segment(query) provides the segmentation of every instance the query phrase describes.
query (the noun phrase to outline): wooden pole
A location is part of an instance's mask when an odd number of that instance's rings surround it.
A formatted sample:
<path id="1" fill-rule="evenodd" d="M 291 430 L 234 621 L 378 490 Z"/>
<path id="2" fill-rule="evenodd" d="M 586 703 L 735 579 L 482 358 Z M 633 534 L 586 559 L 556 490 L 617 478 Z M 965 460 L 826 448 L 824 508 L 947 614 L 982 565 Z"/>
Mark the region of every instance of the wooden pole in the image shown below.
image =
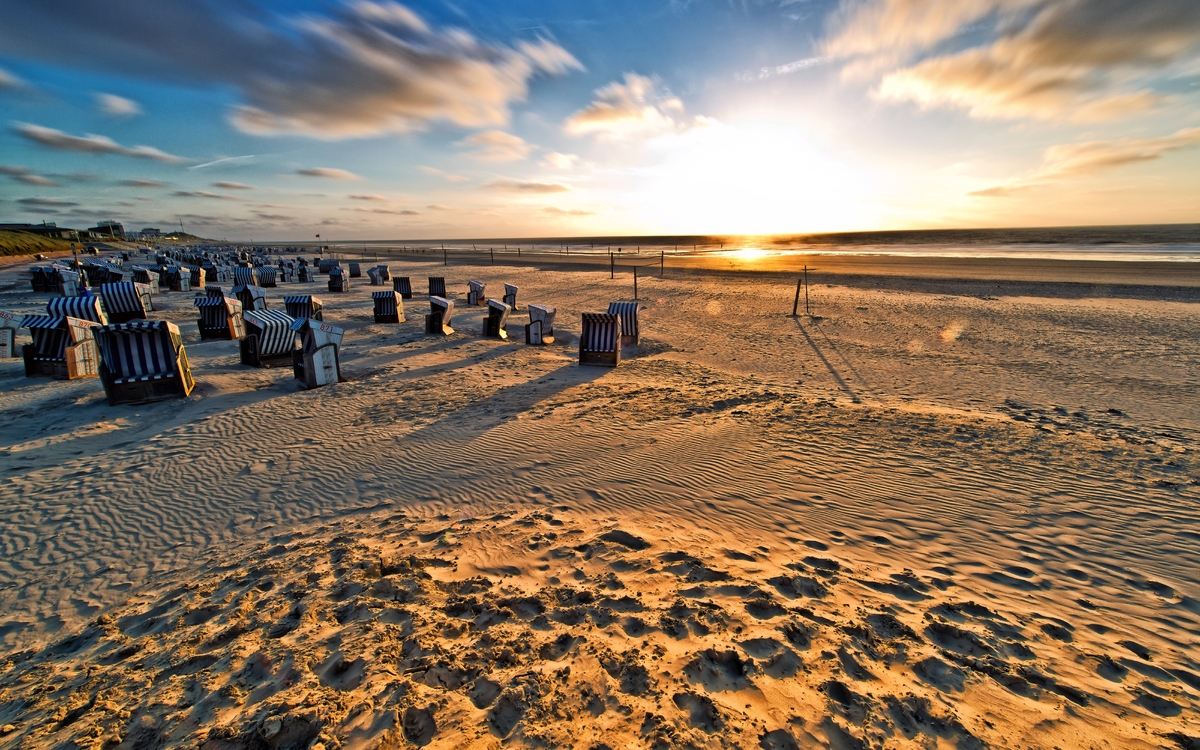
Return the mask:
<path id="1" fill-rule="evenodd" d="M 614 257 L 610 250 L 609 254 L 610 256 L 610 279 L 615 278 L 615 272 Z"/>
<path id="2" fill-rule="evenodd" d="M 809 304 L 809 288 L 807 271 L 807 267 L 805 264 L 804 269 L 805 299 L 806 303 L 806 312 L 811 318 L 811 312 Z"/>
<path id="3" fill-rule="evenodd" d="M 662 278 L 664 274 L 665 264 L 665 250 L 660 250 L 660 278 Z"/>
<path id="4" fill-rule="evenodd" d="M 442 245 L 444 260 L 444 266 L 448 266 L 448 258 L 446 250 L 444 244 Z"/>
<path id="5" fill-rule="evenodd" d="M 635 264 L 634 269 L 634 300 L 638 299 L 638 288 L 637 283 L 638 279 L 637 270 L 638 267 Z"/>
<path id="6" fill-rule="evenodd" d="M 489 250 L 491 263 L 494 267 L 494 250 L 493 248 L 489 248 Z"/>
<path id="7" fill-rule="evenodd" d="M 798 279 L 797 282 L 794 301 L 792 317 L 796 317 L 798 313 L 798 305 L 801 289 L 802 279 Z"/>

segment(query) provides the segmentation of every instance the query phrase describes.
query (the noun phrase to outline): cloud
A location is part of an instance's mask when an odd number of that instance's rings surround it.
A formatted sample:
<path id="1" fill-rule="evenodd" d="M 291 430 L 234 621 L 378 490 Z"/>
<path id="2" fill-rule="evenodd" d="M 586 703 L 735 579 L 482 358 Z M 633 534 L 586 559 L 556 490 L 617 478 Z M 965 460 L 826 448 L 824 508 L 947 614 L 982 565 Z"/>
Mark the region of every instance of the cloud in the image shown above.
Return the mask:
<path id="1" fill-rule="evenodd" d="M 122 186 L 144 188 L 159 188 L 166 187 L 167 183 L 155 180 L 145 179 L 128 179 L 122 180 L 117 184 Z"/>
<path id="2" fill-rule="evenodd" d="M 435 211 L 445 211 L 454 210 L 453 208 L 440 204 L 431 204 L 426 207 L 427 209 Z"/>
<path id="3" fill-rule="evenodd" d="M 382 214 L 408 216 L 412 216 L 421 215 L 418 211 L 407 209 L 402 209 L 396 210 L 380 208 L 357 207 L 353 209 L 356 212 L 376 214 Z"/>
<path id="4" fill-rule="evenodd" d="M 95 95 L 98 109 L 105 114 L 121 117 L 128 117 L 142 114 L 142 108 L 138 103 L 130 99 L 108 93 L 99 93 Z"/>
<path id="5" fill-rule="evenodd" d="M 764 66 L 754 71 L 748 71 L 737 74 L 736 79 L 744 81 L 763 80 L 774 76 L 785 75 L 832 62 L 832 58 L 825 56 L 817 56 L 797 60 L 777 66 L 769 67 Z"/>
<path id="6" fill-rule="evenodd" d="M 41 208 L 62 208 L 78 206 L 78 203 L 71 202 L 58 199 L 48 198 L 34 197 L 30 198 L 17 199 L 17 203 L 26 206 Z"/>
<path id="7" fill-rule="evenodd" d="M 386 198 L 382 196 L 373 194 L 369 195 L 351 194 L 347 197 L 353 200 L 379 202 L 387 202 Z"/>
<path id="8" fill-rule="evenodd" d="M 472 149 L 469 154 L 475 158 L 487 161 L 513 161 L 527 158 L 533 147 L 519 137 L 499 130 L 492 130 L 472 135 L 454 145 L 459 147 Z"/>
<path id="9" fill-rule="evenodd" d="M 1009 0 L 953 0 L 945 2 L 913 2 L 909 0 L 874 0 L 844 5 L 823 52 L 843 61 L 846 76 L 871 76 L 884 69 L 895 68 L 882 75 L 875 93 L 884 100 L 914 102 L 924 107 L 958 107 L 979 118 L 1034 118 L 1084 121 L 1110 119 L 1149 110 L 1167 101 L 1170 73 L 1200 63 L 1200 4 L 1192 0 Z M 981 37 L 984 41 L 964 49 L 961 42 Z"/>
<path id="10" fill-rule="evenodd" d="M 4 69 L 0 68 L 0 91 L 7 90 L 16 90 L 24 88 L 25 84 L 21 79 Z"/>
<path id="11" fill-rule="evenodd" d="M 536 194 L 549 194 L 569 192 L 571 187 L 557 183 L 528 182 L 506 179 L 497 179 L 485 185 L 488 189 L 505 192 Z"/>
<path id="12" fill-rule="evenodd" d="M 74 136 L 55 129 L 26 123 L 14 123 L 13 130 L 17 135 L 48 148 L 81 153 L 121 155 L 132 158 L 154 160 L 167 163 L 179 163 L 186 160 L 182 158 L 148 146 L 125 147 L 104 136 L 90 134 L 84 137 Z"/>
<path id="13" fill-rule="evenodd" d="M 555 215 L 568 216 L 582 216 L 595 215 L 596 212 L 578 209 L 572 209 L 566 210 L 555 207 L 544 207 L 543 212 Z"/>
<path id="14" fill-rule="evenodd" d="M 575 163 L 580 159 L 576 154 L 564 154 L 557 152 L 551 152 L 544 157 L 544 164 L 563 170 L 571 169 Z"/>
<path id="15" fill-rule="evenodd" d="M 684 130 L 709 122 L 708 118 L 699 117 L 690 119 L 686 117 L 682 101 L 665 90 L 653 79 L 633 73 L 625 73 L 624 83 L 613 82 L 595 91 L 596 99 L 588 106 L 572 114 L 565 122 L 566 132 L 577 135 L 593 135 L 612 140 L 630 137 L 643 137 Z"/>
<path id="16" fill-rule="evenodd" d="M 294 221 L 293 217 L 287 215 L 267 213 L 258 211 L 255 211 L 254 214 L 257 218 L 268 221 Z"/>
<path id="17" fill-rule="evenodd" d="M 221 189 L 232 190 L 254 190 L 253 186 L 252 186 L 237 182 L 220 181 L 213 183 L 213 186 Z"/>
<path id="18" fill-rule="evenodd" d="M 247 162 L 257 158 L 262 155 L 244 155 L 235 157 L 227 157 L 218 159 L 200 164 L 188 167 L 189 170 L 196 170 L 203 169 L 222 164 L 234 164 Z"/>
<path id="19" fill-rule="evenodd" d="M 1016 194 L 1027 191 L 1033 186 L 1025 185 L 1015 185 L 1013 186 L 996 186 L 984 189 L 969 192 L 968 195 L 978 197 L 1011 197 Z"/>
<path id="20" fill-rule="evenodd" d="M 208 191 L 186 191 L 180 190 L 172 193 L 173 196 L 182 197 L 193 197 L 220 200 L 239 201 L 243 199 L 234 196 L 213 193 Z"/>
<path id="21" fill-rule="evenodd" d="M 29 168 L 21 166 L 4 165 L 0 165 L 0 175 L 10 176 L 14 181 L 29 185 L 41 187 L 60 187 L 61 185 L 50 178 L 35 174 Z"/>
<path id="22" fill-rule="evenodd" d="M 442 170 L 429 166 L 421 166 L 417 167 L 422 171 L 431 175 L 441 177 L 449 182 L 463 182 L 468 181 L 469 178 L 459 175 L 447 173 Z"/>
<path id="23" fill-rule="evenodd" d="M 297 170 L 296 174 L 312 177 L 342 180 L 360 180 L 361 177 L 343 169 L 333 168 L 310 168 Z"/>

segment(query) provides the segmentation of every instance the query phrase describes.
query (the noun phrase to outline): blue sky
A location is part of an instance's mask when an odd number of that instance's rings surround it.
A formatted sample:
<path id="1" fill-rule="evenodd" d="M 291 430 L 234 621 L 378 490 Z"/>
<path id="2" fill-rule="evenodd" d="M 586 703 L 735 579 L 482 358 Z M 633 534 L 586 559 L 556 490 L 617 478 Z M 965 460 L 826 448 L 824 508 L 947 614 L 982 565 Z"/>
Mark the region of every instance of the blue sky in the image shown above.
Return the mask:
<path id="1" fill-rule="evenodd" d="M 200 235 L 236 239 L 340 239 L 664 233 L 778 233 L 896 228 L 1200 221 L 1200 7 L 1194 0 L 822 0 L 654 0 L 638 2 L 292 2 L 0 1 L 0 218 L 81 226 L 112 217 L 133 228 L 183 226 Z"/>

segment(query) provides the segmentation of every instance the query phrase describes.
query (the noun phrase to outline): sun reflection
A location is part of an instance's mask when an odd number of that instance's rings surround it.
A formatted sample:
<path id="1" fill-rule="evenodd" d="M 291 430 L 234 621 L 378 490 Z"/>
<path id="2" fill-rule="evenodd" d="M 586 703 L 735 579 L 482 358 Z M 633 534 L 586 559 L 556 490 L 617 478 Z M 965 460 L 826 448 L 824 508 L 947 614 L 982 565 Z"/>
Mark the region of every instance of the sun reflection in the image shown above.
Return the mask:
<path id="1" fill-rule="evenodd" d="M 760 259 L 768 254 L 766 250 L 760 248 L 748 247 L 728 252 L 729 256 L 740 260 L 751 261 Z"/>

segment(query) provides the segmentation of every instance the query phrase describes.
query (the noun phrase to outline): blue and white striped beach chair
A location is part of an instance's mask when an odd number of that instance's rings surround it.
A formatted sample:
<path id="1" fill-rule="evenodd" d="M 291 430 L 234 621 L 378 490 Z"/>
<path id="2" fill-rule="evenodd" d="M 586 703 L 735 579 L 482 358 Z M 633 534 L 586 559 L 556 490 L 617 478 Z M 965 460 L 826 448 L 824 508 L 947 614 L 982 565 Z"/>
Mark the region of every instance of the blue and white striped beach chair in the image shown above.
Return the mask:
<path id="1" fill-rule="evenodd" d="M 345 331 L 339 327 L 312 319 L 296 320 L 290 328 L 299 335 L 300 345 L 293 353 L 294 375 L 308 389 L 340 382 L 340 345 Z"/>
<path id="2" fill-rule="evenodd" d="M 583 313 L 579 349 L 579 364 L 584 365 L 617 366 L 620 361 L 622 330 L 622 320 L 619 315 L 608 313 Z"/>
<path id="3" fill-rule="evenodd" d="M 93 322 L 65 316 L 50 316 L 30 315 L 22 319 L 21 326 L 30 330 L 32 343 L 22 347 L 26 377 L 48 377 L 65 380 L 98 375 L 97 352 L 91 329 Z"/>
<path id="4" fill-rule="evenodd" d="M 450 335 L 455 332 L 451 327 L 454 305 L 453 300 L 434 295 L 430 297 L 431 312 L 425 316 L 426 328 L 426 334 Z"/>
<path id="5" fill-rule="evenodd" d="M 469 288 L 467 300 L 467 304 L 473 306 L 484 304 L 486 284 L 482 281 L 478 280 L 470 280 L 468 283 Z"/>
<path id="6" fill-rule="evenodd" d="M 286 313 L 295 319 L 306 319 L 310 318 L 319 321 L 323 319 L 322 309 L 323 305 L 321 300 L 310 295 L 289 295 L 284 297 Z"/>
<path id="7" fill-rule="evenodd" d="M 205 271 L 202 267 L 195 265 L 189 265 L 185 267 L 190 276 L 191 289 L 197 290 L 205 288 L 207 280 L 207 275 Z"/>
<path id="8" fill-rule="evenodd" d="M 168 288 L 172 291 L 185 292 L 191 291 L 191 274 L 189 270 L 181 266 L 168 266 L 164 274 Z"/>
<path id="9" fill-rule="evenodd" d="M 159 274 L 143 266 L 135 265 L 131 267 L 131 281 L 137 283 L 149 286 L 152 294 L 156 294 L 160 293 Z"/>
<path id="10" fill-rule="evenodd" d="M 607 313 L 619 315 L 622 321 L 622 328 L 621 345 L 639 344 L 640 334 L 638 320 L 638 313 L 641 305 L 636 301 L 610 302 Z"/>
<path id="11" fill-rule="evenodd" d="M 554 307 L 538 304 L 530 304 L 528 308 L 530 323 L 525 326 L 527 344 L 539 345 L 554 343 L 554 331 L 553 327 L 556 311 Z"/>
<path id="12" fill-rule="evenodd" d="M 413 295 L 410 277 L 393 277 L 393 289 L 401 295 L 402 299 L 412 299 Z"/>
<path id="13" fill-rule="evenodd" d="M 389 266 L 385 265 L 378 265 L 368 270 L 368 276 L 370 277 L 371 285 L 384 285 L 391 279 Z"/>
<path id="14" fill-rule="evenodd" d="M 233 287 L 231 291 L 232 296 L 236 297 L 242 304 L 243 311 L 264 310 L 268 307 L 265 290 L 257 286 L 238 285 Z"/>
<path id="15" fill-rule="evenodd" d="M 253 286 L 260 287 L 258 269 L 251 267 L 238 266 L 233 269 L 233 279 L 236 286 Z"/>
<path id="16" fill-rule="evenodd" d="M 14 358 L 18 356 L 15 340 L 15 334 L 25 316 L 16 313 L 0 310 L 0 359 Z"/>
<path id="17" fill-rule="evenodd" d="M 291 328 L 296 319 L 281 311 L 275 310 L 243 311 L 245 335 L 240 344 L 240 360 L 242 364 L 257 367 L 266 367 L 292 364 L 292 354 L 295 347 L 295 335 Z"/>
<path id="18" fill-rule="evenodd" d="M 337 266 L 332 266 L 329 271 L 328 288 L 330 292 L 344 293 L 350 291 L 350 282 L 348 276 L 343 269 Z"/>
<path id="19" fill-rule="evenodd" d="M 201 340 L 213 339 L 230 340 L 240 340 L 245 334 L 241 303 L 238 299 L 221 296 L 207 296 L 194 299 L 194 304 L 198 309 L 199 314 L 198 327 Z"/>
<path id="20" fill-rule="evenodd" d="M 100 354 L 99 374 L 110 405 L 147 402 L 188 396 L 195 386 L 178 327 L 168 321 L 137 321 L 106 326 L 97 326 L 92 329 Z"/>
<path id="21" fill-rule="evenodd" d="M 259 286 L 266 288 L 273 288 L 278 286 L 276 274 L 276 269 L 272 266 L 265 265 L 255 269 L 259 278 Z"/>
<path id="22" fill-rule="evenodd" d="M 504 285 L 505 293 L 503 298 L 503 302 L 508 305 L 514 311 L 518 310 L 517 302 L 518 286 L 513 284 L 505 283 Z"/>
<path id="23" fill-rule="evenodd" d="M 429 295 L 431 298 L 435 296 L 444 298 L 448 298 L 445 281 L 445 277 L 429 277 Z"/>
<path id="24" fill-rule="evenodd" d="M 99 297 L 94 295 L 85 295 L 87 296 L 53 298 L 47 302 L 47 314 L 52 317 L 68 317 L 95 322 L 105 326 L 110 321 L 104 310 Z"/>
<path id="25" fill-rule="evenodd" d="M 489 338 L 507 339 L 508 336 L 505 325 L 511 309 L 509 305 L 501 301 L 493 299 L 487 299 L 487 316 L 484 320 L 482 335 Z"/>
<path id="26" fill-rule="evenodd" d="M 131 281 L 102 284 L 96 290 L 101 298 L 110 323 L 122 323 L 137 319 L 147 319 L 147 311 L 152 311 L 153 307 L 150 301 L 152 286 Z"/>
<path id="27" fill-rule="evenodd" d="M 374 322 L 379 323 L 394 323 L 405 322 L 405 317 L 402 297 L 396 291 L 379 291 L 372 293 L 374 308 Z"/>
<path id="28" fill-rule="evenodd" d="M 351 278 L 361 278 L 361 265 L 358 263 L 349 263 L 349 274 Z"/>

